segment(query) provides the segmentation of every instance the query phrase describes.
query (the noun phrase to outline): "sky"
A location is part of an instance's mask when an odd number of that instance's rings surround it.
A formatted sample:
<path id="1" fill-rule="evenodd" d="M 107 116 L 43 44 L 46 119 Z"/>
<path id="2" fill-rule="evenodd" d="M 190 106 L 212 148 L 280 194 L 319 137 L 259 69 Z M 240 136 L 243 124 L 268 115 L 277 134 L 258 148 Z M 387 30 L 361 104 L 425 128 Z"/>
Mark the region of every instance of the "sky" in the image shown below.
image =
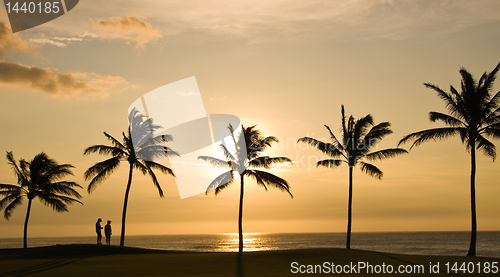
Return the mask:
<path id="1" fill-rule="evenodd" d="M 429 122 L 429 111 L 447 112 L 443 102 L 422 83 L 429 82 L 446 89 L 460 85 L 459 69 L 463 66 L 477 78 L 500 63 L 500 6 L 497 1 L 436 0 L 266 1 L 181 1 L 85 0 L 65 15 L 43 25 L 12 34 L 5 9 L 0 8 L 0 121 L 3 132 L 0 138 L 0 152 L 13 151 L 15 158 L 29 160 L 42 151 L 59 162 L 75 165 L 74 174 L 66 179 L 80 183 L 83 205 L 71 205 L 68 213 L 57 213 L 35 200 L 31 213 L 28 232 L 30 237 L 75 236 L 93 236 L 96 219 L 111 220 L 115 230 L 119 230 L 128 170 L 126 162 L 89 196 L 83 174 L 86 169 L 105 158 L 96 154 L 83 156 L 84 149 L 90 145 L 107 143 L 104 131 L 118 138 L 127 128 L 127 111 L 132 102 L 156 88 L 192 76 L 196 76 L 206 112 L 237 115 L 245 126 L 254 125 L 266 136 L 277 136 L 281 141 L 265 154 L 290 157 L 294 165 L 274 168 L 271 172 L 287 180 L 294 197 L 273 189 L 266 191 L 249 179 L 246 183 L 243 232 L 345 232 L 347 222 L 348 168 L 326 169 L 314 167 L 321 154 L 295 141 L 303 136 L 327 139 L 326 123 L 338 135 L 341 120 L 340 105 L 345 105 L 347 114 L 359 118 L 371 113 L 376 123 L 389 121 L 394 132 L 379 143 L 379 149 L 393 148 L 405 134 L 442 125 Z M 375 163 L 384 173 L 382 180 L 367 176 L 358 169 L 354 169 L 353 214 L 353 232 L 400 231 L 449 231 L 470 229 L 470 158 L 458 137 L 440 142 L 430 142 L 411 150 L 410 154 Z M 128 204 L 127 235 L 237 233 L 239 185 L 234 184 L 217 196 L 212 193 L 180 199 L 174 178 L 157 173 L 166 197 L 161 198 L 149 178 L 135 172 Z M 480 154 L 477 159 L 477 213 L 479 230 L 500 230 L 500 164 Z M 21 237 L 27 204 L 26 200 L 9 219 L 0 221 L 0 238 Z M 17 181 L 5 158 L 0 164 L 0 183 L 12 184 Z M 494 93 L 500 89 L 496 83 Z"/>

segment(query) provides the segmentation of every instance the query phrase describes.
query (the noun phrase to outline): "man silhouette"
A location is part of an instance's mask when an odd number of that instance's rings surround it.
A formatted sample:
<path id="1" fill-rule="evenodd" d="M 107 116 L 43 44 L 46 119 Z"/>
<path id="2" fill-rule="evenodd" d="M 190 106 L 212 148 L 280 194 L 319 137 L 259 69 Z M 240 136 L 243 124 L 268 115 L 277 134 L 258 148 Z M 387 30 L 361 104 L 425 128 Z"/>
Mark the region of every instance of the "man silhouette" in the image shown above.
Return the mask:
<path id="1" fill-rule="evenodd" d="M 105 226 L 104 230 L 106 238 L 106 245 L 110 245 L 110 241 L 112 233 L 111 224 L 110 226 L 111 222 L 112 221 L 108 220 L 106 225 Z"/>
<path id="2" fill-rule="evenodd" d="M 95 224 L 97 236 L 97 244 L 102 244 L 101 241 L 102 238 L 101 229 L 103 229 L 103 227 L 101 227 L 101 223 L 102 219 L 100 217 Z"/>

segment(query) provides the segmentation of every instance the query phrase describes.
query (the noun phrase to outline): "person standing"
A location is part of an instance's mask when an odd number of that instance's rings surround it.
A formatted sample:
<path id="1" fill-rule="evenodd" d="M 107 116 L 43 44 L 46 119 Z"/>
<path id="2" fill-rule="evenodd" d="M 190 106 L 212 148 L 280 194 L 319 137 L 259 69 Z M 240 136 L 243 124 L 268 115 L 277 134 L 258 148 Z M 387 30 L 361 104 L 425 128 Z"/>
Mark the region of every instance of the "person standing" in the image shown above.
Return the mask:
<path id="1" fill-rule="evenodd" d="M 106 225 L 105 226 L 104 230 L 106 238 L 106 245 L 110 245 L 110 241 L 112 233 L 111 224 L 110 226 L 111 222 L 112 221 L 108 220 Z"/>
<path id="2" fill-rule="evenodd" d="M 95 224 L 97 236 L 97 244 L 102 244 L 101 241 L 102 237 L 101 230 L 104 228 L 102 227 L 101 226 L 102 219 L 100 217 Z"/>

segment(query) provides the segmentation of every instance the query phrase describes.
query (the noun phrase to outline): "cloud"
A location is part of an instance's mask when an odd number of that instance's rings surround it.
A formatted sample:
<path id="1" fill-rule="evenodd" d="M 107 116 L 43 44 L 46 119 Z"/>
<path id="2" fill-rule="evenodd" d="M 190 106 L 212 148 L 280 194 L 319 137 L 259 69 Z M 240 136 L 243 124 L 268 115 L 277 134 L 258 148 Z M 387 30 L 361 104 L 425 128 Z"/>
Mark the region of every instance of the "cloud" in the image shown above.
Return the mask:
<path id="1" fill-rule="evenodd" d="M 61 24 L 57 19 L 36 28 L 58 36 L 78 36 L 92 39 L 96 36 L 112 39 L 121 39 L 138 48 L 146 46 L 161 37 L 175 37 L 171 41 L 203 42 L 214 39 L 218 41 L 225 39 L 232 41 L 236 39 L 253 43 L 309 41 L 313 39 L 335 39 L 344 41 L 370 39 L 403 39 L 420 36 L 448 34 L 500 20 L 500 5 L 494 0 L 321 0 L 282 0 L 264 1 L 242 0 L 196 0 L 186 1 L 176 0 L 168 1 L 146 0 L 120 0 L 120 6 L 113 1 L 87 0 L 78 5 L 79 12 L 65 18 L 68 24 Z M 154 22 L 154 27 L 138 16 L 125 16 L 111 17 L 118 14 L 125 15 L 131 12 L 147 16 L 148 22 Z M 90 14 L 93 24 L 86 24 Z"/>
<path id="2" fill-rule="evenodd" d="M 83 41 L 84 39 L 80 37 L 72 37 L 66 38 L 60 37 L 46 38 L 45 36 L 41 36 L 43 37 L 30 39 L 29 41 L 36 44 L 44 45 L 48 44 L 63 48 L 67 46 L 70 43 Z"/>
<path id="3" fill-rule="evenodd" d="M 107 91 L 114 86 L 126 84 L 125 80 L 121 77 L 117 76 L 104 76 L 94 73 L 74 72 L 64 73 L 54 68 L 42 68 L 34 66 L 28 66 L 14 63 L 4 62 L 0 62 L 0 84 L 7 85 L 27 86 L 35 90 L 43 92 L 56 97 L 71 98 L 103 98 L 108 95 Z"/>
<path id="4" fill-rule="evenodd" d="M 9 24 L 4 22 L 0 22 L 0 58 L 2 58 L 9 54 L 18 52 L 23 53 L 27 53 L 31 51 L 29 45 L 16 34 L 12 33 L 12 31 Z"/>
<path id="5" fill-rule="evenodd" d="M 38 38 L 36 39 L 30 39 L 30 41 L 34 43 L 43 45 L 48 44 L 63 48 L 67 46 L 68 45 L 62 42 L 46 38 Z"/>
<path id="6" fill-rule="evenodd" d="M 42 37 L 24 40 L 16 34 L 12 33 L 9 23 L 0 22 L 0 85 L 5 85 L 24 86 L 56 97 L 71 98 L 103 98 L 107 96 L 109 89 L 128 84 L 122 77 L 116 76 L 103 76 L 95 73 L 77 72 L 73 72 L 65 73 L 55 68 L 43 68 L 2 61 L 5 56 L 17 53 L 25 53 L 36 54 L 36 44 L 49 44 L 61 47 L 65 47 L 69 43 L 83 40 L 83 38 L 75 37 L 58 37 L 48 38 Z"/>
<path id="7" fill-rule="evenodd" d="M 103 38 L 119 39 L 124 40 L 129 44 L 135 44 L 135 48 L 144 48 L 146 44 L 151 42 L 161 37 L 162 36 L 160 30 L 153 28 L 151 24 L 147 22 L 142 18 L 137 16 L 116 16 L 107 21 L 105 19 L 93 24 L 95 29 L 98 31 Z"/>
<path id="8" fill-rule="evenodd" d="M 296 0 L 255 1 L 251 0 L 216 0 L 210 1 L 202 0 L 184 1 L 122 0 L 123 4 L 119 7 L 108 1 L 98 1 L 102 11 L 112 11 L 116 13 L 127 13 L 132 6 L 135 13 L 147 14 L 149 18 L 162 25 L 164 36 L 180 34 L 186 39 L 186 33 L 192 32 L 194 40 L 206 39 L 199 34 L 205 34 L 211 37 L 243 38 L 253 42 L 282 40 L 306 40 L 312 37 L 334 37 L 342 39 L 367 39 L 376 38 L 401 39 L 422 34 L 438 34 L 455 32 L 466 28 L 500 20 L 500 6 L 497 1 L 487 0 L 377 0 L 312 0 L 308 1 Z"/>

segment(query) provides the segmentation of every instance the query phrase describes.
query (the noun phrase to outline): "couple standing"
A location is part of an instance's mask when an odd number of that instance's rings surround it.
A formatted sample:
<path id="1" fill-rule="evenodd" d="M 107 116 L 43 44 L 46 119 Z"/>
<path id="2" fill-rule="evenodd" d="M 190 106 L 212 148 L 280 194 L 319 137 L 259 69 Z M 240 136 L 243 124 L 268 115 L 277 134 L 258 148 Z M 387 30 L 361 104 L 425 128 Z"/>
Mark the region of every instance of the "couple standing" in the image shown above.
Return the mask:
<path id="1" fill-rule="evenodd" d="M 112 221 L 108 220 L 106 226 L 105 224 L 104 230 L 106 238 L 106 244 L 109 245 L 110 245 L 110 241 L 112 232 L 111 227 L 111 222 Z M 101 241 L 102 236 L 101 231 L 101 229 L 104 229 L 101 226 L 102 219 L 100 217 L 95 224 L 97 236 L 97 244 L 102 244 Z"/>

